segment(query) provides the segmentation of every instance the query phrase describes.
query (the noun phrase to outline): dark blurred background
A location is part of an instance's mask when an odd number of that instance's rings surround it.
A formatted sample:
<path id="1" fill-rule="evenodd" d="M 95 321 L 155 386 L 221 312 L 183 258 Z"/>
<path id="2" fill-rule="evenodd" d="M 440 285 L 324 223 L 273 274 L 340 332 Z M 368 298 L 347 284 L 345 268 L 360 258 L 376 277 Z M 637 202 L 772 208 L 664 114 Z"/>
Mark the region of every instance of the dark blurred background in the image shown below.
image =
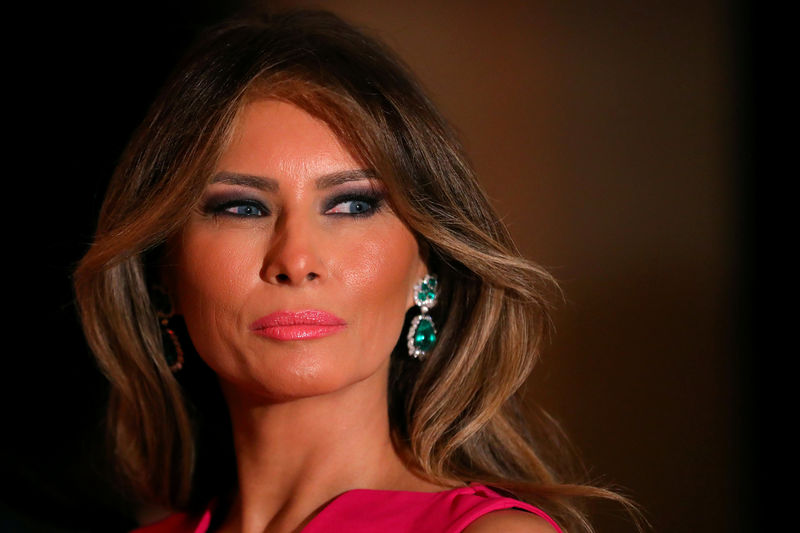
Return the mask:
<path id="1" fill-rule="evenodd" d="M 462 136 L 485 187 L 526 255 L 549 268 L 561 282 L 567 298 L 556 315 L 557 334 L 531 380 L 528 395 L 562 421 L 596 479 L 619 486 L 644 507 L 657 532 L 754 530 L 753 405 L 756 384 L 752 366 L 754 238 L 752 26 L 749 4 L 714 1 L 631 2 L 627 1 L 383 1 L 331 0 L 267 2 L 277 6 L 310 6 L 330 9 L 383 38 L 408 62 Z M 171 68 L 198 30 L 254 2 L 188 1 L 107 3 L 105 7 L 36 3 L 8 13 L 6 23 L 17 32 L 8 41 L 5 123 L 13 144 L 6 151 L 6 248 L 7 340 L 3 375 L 0 531 L 119 531 L 131 526 L 104 475 L 102 421 L 105 386 L 82 339 L 72 302 L 69 274 L 90 241 L 105 184 L 127 140 Z M 599 532 L 633 531 L 617 508 L 601 506 L 595 510 Z"/>

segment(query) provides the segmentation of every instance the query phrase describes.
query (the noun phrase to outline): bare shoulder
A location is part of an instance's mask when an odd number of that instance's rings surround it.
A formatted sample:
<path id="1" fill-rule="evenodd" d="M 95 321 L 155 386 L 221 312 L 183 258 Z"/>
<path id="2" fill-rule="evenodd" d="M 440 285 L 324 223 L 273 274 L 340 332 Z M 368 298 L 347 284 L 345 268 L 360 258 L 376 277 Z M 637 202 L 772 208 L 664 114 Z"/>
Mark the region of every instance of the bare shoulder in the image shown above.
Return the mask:
<path id="1" fill-rule="evenodd" d="M 544 519 L 534 514 L 528 512 L 517 510 L 500 510 L 488 513 L 479 518 L 463 530 L 463 533 L 495 533 L 499 531 L 506 533 L 555 533 L 554 528 Z"/>

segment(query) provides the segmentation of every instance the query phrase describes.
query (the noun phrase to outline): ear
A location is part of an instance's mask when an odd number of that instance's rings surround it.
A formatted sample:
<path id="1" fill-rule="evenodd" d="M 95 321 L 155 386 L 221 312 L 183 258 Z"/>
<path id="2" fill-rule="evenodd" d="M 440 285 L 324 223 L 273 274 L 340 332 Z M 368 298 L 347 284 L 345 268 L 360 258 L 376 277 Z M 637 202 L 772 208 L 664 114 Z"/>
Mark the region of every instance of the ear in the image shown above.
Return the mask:
<path id="1" fill-rule="evenodd" d="M 424 277 L 430 273 L 430 269 L 428 265 L 428 260 L 430 252 L 430 248 L 426 241 L 418 239 L 418 259 L 416 262 L 413 280 L 408 292 L 407 310 L 410 309 L 416 305 L 414 301 L 414 286 L 421 281 Z"/>
<path id="2" fill-rule="evenodd" d="M 177 298 L 176 284 L 172 273 L 165 273 L 160 276 L 161 280 L 160 287 L 165 292 L 165 296 L 169 301 L 173 314 L 179 315 L 182 314 L 179 303 L 179 298 Z"/>
<path id="3" fill-rule="evenodd" d="M 174 262 L 173 245 L 169 240 L 163 247 L 162 251 L 159 253 L 154 271 L 154 282 L 161 287 L 172 308 L 173 314 L 182 314 L 177 288 L 178 286 L 177 279 L 178 273 L 176 260 Z"/>
<path id="4" fill-rule="evenodd" d="M 431 252 L 429 243 L 423 239 L 418 238 L 418 252 L 420 263 L 418 274 L 418 279 L 422 279 L 426 275 L 430 273 L 430 269 L 429 262 Z"/>

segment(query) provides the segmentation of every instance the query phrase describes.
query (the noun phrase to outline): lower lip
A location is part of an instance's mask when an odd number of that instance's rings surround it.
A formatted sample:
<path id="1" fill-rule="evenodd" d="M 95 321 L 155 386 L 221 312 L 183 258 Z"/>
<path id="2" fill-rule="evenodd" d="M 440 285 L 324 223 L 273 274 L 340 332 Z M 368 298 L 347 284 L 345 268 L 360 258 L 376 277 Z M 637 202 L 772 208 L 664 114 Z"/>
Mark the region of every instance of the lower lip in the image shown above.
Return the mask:
<path id="1" fill-rule="evenodd" d="M 332 335 L 345 328 L 345 325 L 286 325 L 265 327 L 253 330 L 256 335 L 272 339 L 285 341 L 294 340 L 304 340 L 320 338 Z"/>

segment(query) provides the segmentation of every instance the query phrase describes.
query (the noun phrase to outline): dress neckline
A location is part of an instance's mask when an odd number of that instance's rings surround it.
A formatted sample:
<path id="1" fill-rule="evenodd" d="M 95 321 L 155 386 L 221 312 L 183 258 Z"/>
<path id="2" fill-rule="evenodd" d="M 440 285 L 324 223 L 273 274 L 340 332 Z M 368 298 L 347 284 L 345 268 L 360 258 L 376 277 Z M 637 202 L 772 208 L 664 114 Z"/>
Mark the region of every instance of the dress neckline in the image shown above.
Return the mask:
<path id="1" fill-rule="evenodd" d="M 496 489 L 478 482 L 472 482 L 465 486 L 433 492 L 384 489 L 357 488 L 344 491 L 331 499 L 301 528 L 301 533 L 317 533 L 330 531 L 326 521 L 334 520 L 338 513 L 351 513 L 349 507 L 356 503 L 365 504 L 371 509 L 380 508 L 385 502 L 396 512 L 404 513 L 408 511 L 419 510 L 432 505 L 440 505 L 435 502 L 440 499 L 446 508 L 453 509 L 452 505 L 462 497 L 470 498 L 473 494 L 487 500 L 478 506 L 467 503 L 467 509 L 477 510 L 481 514 L 495 510 L 513 508 L 531 512 L 543 518 L 553 526 L 555 532 L 562 533 L 557 523 L 541 509 L 513 497 L 500 489 Z M 153 524 L 137 529 L 130 533 L 171 533 L 178 531 L 189 533 L 212 533 L 220 526 L 219 521 L 224 520 L 224 499 L 215 496 L 200 515 L 184 512 L 174 514 Z M 469 516 L 469 512 L 460 518 L 462 527 L 468 525 L 477 516 Z"/>
<path id="2" fill-rule="evenodd" d="M 417 498 L 426 496 L 433 497 L 464 492 L 476 492 L 481 489 L 497 494 L 494 490 L 480 483 L 472 482 L 467 485 L 439 491 L 421 491 L 386 489 L 356 488 L 346 490 L 330 499 L 317 514 L 312 517 L 299 532 L 304 532 L 318 521 L 324 520 L 324 515 L 332 512 L 335 505 L 351 497 L 361 494 L 380 494 L 399 497 L 412 495 Z M 214 533 L 213 527 L 220 525 L 215 522 L 223 517 L 217 512 L 219 505 L 219 497 L 215 497 L 210 501 L 202 515 L 201 521 L 195 533 Z"/>
<path id="3" fill-rule="evenodd" d="M 403 490 L 359 488 L 349 489 L 332 498 L 319 512 L 306 523 L 300 531 L 302 533 L 309 531 L 319 522 L 325 520 L 325 515 L 336 511 L 335 507 L 351 497 L 355 497 L 359 495 L 368 494 L 401 497 L 408 497 L 410 496 L 418 498 L 431 497 L 439 497 L 445 495 L 459 494 L 465 492 L 475 493 L 479 490 L 487 490 L 494 493 L 493 490 L 479 483 L 471 483 L 465 486 L 456 487 L 439 491 L 421 491 Z"/>

